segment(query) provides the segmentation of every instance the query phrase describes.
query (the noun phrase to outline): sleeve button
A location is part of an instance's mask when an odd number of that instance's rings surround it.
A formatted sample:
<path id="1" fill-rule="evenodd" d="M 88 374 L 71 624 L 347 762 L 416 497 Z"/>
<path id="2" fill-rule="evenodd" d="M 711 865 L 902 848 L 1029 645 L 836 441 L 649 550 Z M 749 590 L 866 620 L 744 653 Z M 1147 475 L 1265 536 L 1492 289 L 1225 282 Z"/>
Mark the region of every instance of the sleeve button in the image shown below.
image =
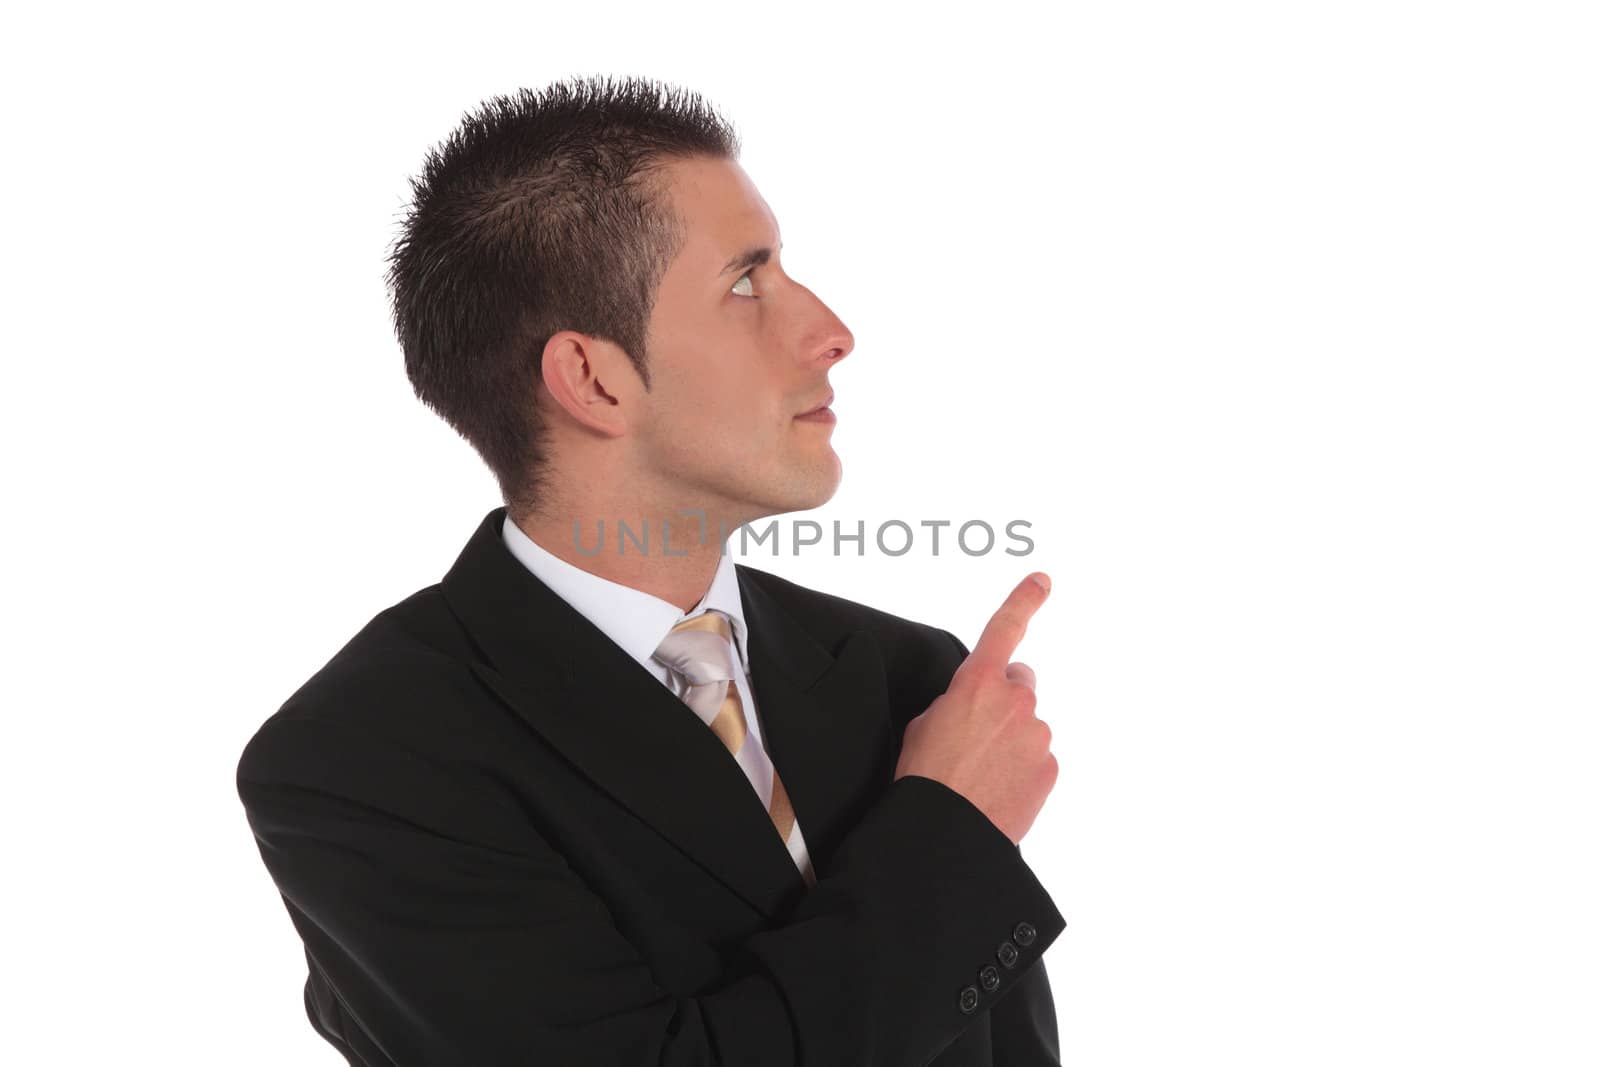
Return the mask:
<path id="1" fill-rule="evenodd" d="M 979 1002 L 979 995 L 976 988 L 970 985 L 963 988 L 960 995 L 960 1008 L 963 1013 L 970 1014 L 975 1011 Z"/>
<path id="2" fill-rule="evenodd" d="M 997 951 L 997 957 L 1002 964 L 1009 969 L 1015 966 L 1018 958 L 1018 949 L 1009 939 L 1001 943 Z"/>
<path id="3" fill-rule="evenodd" d="M 980 982 L 986 992 L 993 992 L 1000 983 L 999 973 L 996 967 L 991 964 L 983 967 L 979 974 Z"/>
<path id="4" fill-rule="evenodd" d="M 1036 937 L 1036 930 L 1032 925 L 1026 922 L 1019 922 L 1016 927 L 1012 937 L 1017 944 L 1024 947 L 1031 945 Z"/>

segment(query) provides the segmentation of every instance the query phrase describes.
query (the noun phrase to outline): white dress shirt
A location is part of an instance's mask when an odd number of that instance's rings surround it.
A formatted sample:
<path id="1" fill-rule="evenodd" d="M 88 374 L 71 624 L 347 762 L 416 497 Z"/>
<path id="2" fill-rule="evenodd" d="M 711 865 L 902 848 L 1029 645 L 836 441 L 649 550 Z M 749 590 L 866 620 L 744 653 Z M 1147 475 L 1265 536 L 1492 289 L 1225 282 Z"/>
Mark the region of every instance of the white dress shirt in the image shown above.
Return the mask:
<path id="1" fill-rule="evenodd" d="M 747 737 L 735 759 L 764 806 L 770 808 L 774 768 L 765 748 L 749 678 L 748 639 L 740 592 L 732 558 L 723 552 L 709 588 L 698 604 L 685 614 L 669 601 L 591 573 L 561 559 L 533 541 L 507 516 L 503 524 L 503 539 L 511 553 L 541 581 L 610 638 L 619 647 L 681 699 L 684 682 L 651 657 L 676 623 L 712 608 L 728 615 L 741 668 L 733 680 L 746 715 Z M 815 885 L 815 878 L 797 816 L 786 846 L 807 885 Z"/>

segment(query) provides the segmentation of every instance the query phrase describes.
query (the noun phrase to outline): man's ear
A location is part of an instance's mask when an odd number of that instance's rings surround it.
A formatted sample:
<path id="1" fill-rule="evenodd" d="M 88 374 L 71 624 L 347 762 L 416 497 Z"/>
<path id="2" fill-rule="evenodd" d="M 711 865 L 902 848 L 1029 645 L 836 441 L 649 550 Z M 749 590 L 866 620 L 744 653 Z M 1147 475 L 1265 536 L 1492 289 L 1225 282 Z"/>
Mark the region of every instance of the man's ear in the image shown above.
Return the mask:
<path id="1" fill-rule="evenodd" d="M 551 401 L 578 423 L 606 436 L 622 436 L 638 406 L 638 399 L 645 390 L 636 369 L 623 349 L 611 342 L 569 330 L 557 332 L 547 342 L 542 353 L 541 378 Z"/>

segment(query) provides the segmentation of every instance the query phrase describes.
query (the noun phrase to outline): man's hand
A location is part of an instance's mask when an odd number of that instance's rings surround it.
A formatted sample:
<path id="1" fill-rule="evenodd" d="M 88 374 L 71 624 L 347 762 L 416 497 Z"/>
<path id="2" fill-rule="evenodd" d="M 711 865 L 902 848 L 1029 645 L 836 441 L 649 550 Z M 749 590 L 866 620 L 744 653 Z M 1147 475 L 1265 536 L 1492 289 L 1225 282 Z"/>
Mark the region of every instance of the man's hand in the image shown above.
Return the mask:
<path id="1" fill-rule="evenodd" d="M 1009 662 L 1031 618 L 1048 595 L 1048 576 L 1035 572 L 1018 584 L 991 619 L 967 658 L 956 671 L 946 692 L 907 724 L 894 778 L 915 774 L 937 780 L 975 804 L 1015 845 L 1026 835 L 1057 778 L 1059 766 L 1049 751 L 1050 728 L 1034 715 L 1036 675 L 1025 663 Z"/>

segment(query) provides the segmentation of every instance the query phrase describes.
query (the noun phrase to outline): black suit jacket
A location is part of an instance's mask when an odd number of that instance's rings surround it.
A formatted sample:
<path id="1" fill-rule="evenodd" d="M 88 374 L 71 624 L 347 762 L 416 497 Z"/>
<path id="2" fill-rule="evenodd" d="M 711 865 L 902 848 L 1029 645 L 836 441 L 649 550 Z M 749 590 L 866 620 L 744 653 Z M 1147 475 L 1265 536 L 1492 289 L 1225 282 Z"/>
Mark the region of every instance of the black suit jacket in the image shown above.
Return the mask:
<path id="1" fill-rule="evenodd" d="M 237 764 L 237 787 L 262 856 L 306 949 L 305 1008 L 315 1029 L 355 1065 L 539 1065 L 805 1067 L 1042 1067 L 1059 1063 L 1055 1013 L 1041 955 L 1066 925 L 1015 845 L 966 798 L 928 777 L 892 778 L 905 724 L 941 694 L 967 650 L 952 634 L 736 565 L 747 622 L 751 677 L 764 738 L 804 831 L 818 881 L 809 891 L 745 775 L 693 711 L 509 554 L 499 507 L 486 516 L 443 580 L 380 612 L 256 731 Z"/>

